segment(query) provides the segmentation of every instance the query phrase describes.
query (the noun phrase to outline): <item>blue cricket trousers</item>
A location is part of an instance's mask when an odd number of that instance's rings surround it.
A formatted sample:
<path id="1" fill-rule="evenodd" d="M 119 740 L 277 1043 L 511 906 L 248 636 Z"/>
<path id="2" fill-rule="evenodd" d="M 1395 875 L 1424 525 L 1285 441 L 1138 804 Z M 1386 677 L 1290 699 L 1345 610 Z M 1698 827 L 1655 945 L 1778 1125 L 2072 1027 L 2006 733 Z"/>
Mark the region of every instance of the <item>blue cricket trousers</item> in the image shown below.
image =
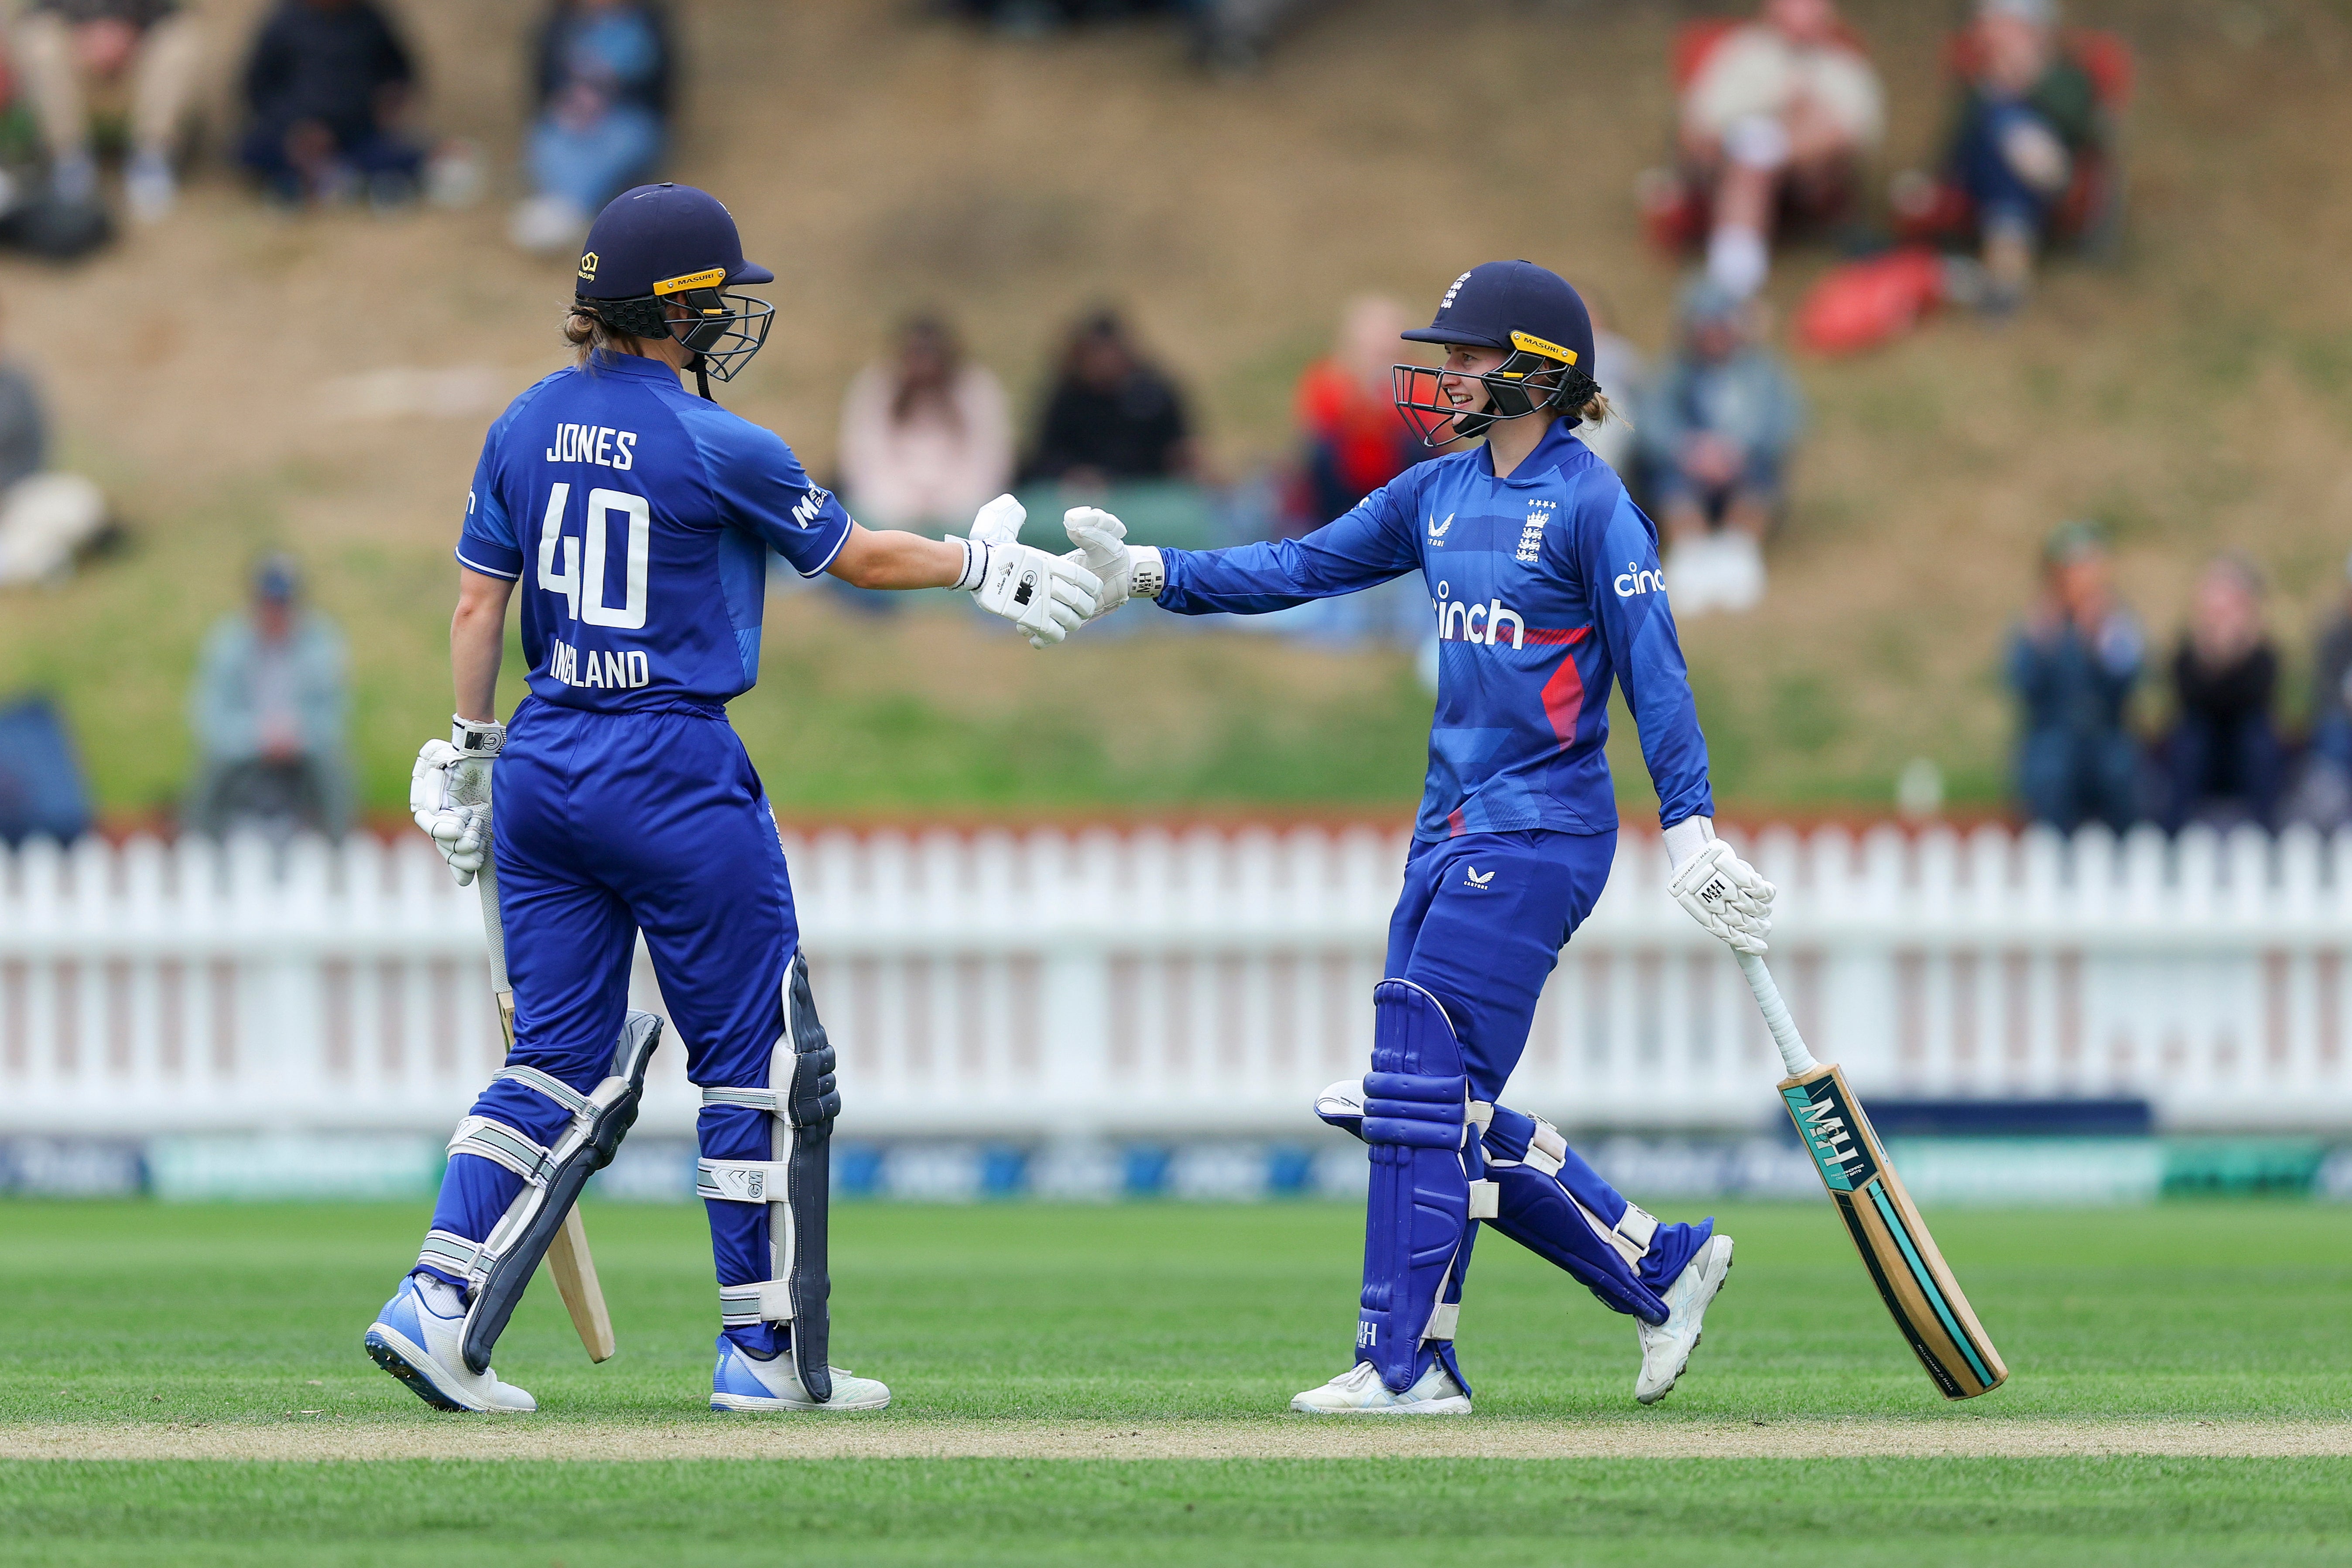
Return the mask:
<path id="1" fill-rule="evenodd" d="M 799 937 L 787 868 L 763 787 L 722 710 L 685 707 L 650 713 L 604 714 L 560 707 L 531 698 L 518 710 L 493 772 L 495 853 L 517 1031 L 509 1064 L 535 1067 L 584 1093 L 604 1079 L 624 1016 L 635 935 L 642 930 L 675 1029 L 663 1048 L 684 1048 L 688 1078 L 698 1086 L 768 1088 L 772 1054 L 783 1031 L 782 987 Z M 521 1178 L 488 1160 L 463 1154 L 451 1158 L 432 1226 L 476 1240 L 485 1237 L 520 1190 Z M 769 1209 L 763 1205 L 707 1201 L 719 1283 L 751 1284 L 769 1278 Z M 700 1151 L 709 1159 L 771 1159 L 772 1119 L 749 1107 L 703 1106 L 698 1124 Z M 509 1080 L 486 1089 L 472 1109 L 547 1143 L 565 1126 L 565 1112 L 544 1096 Z M 725 1331 L 746 1348 L 768 1355 L 788 1343 L 788 1331 L 763 1324 Z"/>

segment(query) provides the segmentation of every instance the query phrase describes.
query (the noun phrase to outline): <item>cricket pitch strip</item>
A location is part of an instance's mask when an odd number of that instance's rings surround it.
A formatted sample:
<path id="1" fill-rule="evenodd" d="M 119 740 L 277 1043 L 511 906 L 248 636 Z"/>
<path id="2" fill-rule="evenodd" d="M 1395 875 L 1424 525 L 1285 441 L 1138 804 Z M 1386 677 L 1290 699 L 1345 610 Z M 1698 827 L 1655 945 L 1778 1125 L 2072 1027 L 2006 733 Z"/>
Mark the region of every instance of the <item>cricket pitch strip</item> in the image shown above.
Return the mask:
<path id="1" fill-rule="evenodd" d="M 2198 1458 L 2352 1457 L 2352 1422 L 2147 1420 L 1802 1420 L 1673 1424 L 1286 1416 L 1254 1420 L 1098 1421 L 950 1420 L 885 1414 L 751 1417 L 629 1425 L 536 1420 L 530 1416 L 458 1416 L 400 1425 L 328 1418 L 277 1424 L 31 1424 L 0 1426 L 0 1460 L 351 1461 L 415 1459 L 625 1461 L 752 1459 L 1013 1458 L 1040 1460 L 1309 1459 L 1381 1458 L 2053 1458 L 2123 1455 Z"/>

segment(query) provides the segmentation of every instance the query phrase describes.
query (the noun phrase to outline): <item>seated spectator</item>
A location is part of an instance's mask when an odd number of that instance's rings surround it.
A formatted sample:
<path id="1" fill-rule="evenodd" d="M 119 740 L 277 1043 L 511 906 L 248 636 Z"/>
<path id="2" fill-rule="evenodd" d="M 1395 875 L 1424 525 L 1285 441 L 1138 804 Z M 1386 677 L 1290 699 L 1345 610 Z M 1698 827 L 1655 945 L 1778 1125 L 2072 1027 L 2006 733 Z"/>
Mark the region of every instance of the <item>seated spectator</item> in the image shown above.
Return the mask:
<path id="1" fill-rule="evenodd" d="M 130 156 L 124 174 L 124 195 L 133 216 L 151 222 L 168 215 L 177 197 L 173 154 L 183 133 L 201 61 L 198 26 L 175 0 L 31 0 L 15 27 L 16 58 L 49 158 L 52 195 L 59 203 L 81 206 L 97 199 L 98 163 L 92 148 L 91 100 L 127 100 Z"/>
<path id="2" fill-rule="evenodd" d="M 1412 322 L 1402 304 L 1386 298 L 1361 295 L 1347 306 L 1334 353 L 1307 366 L 1294 394 L 1295 416 L 1304 437 L 1307 516 L 1300 520 L 1309 529 L 1338 518 L 1423 457 L 1431 456 L 1397 415 L 1391 390 L 1391 366 L 1397 360 L 1399 337 Z"/>
<path id="3" fill-rule="evenodd" d="M 518 206 L 512 224 L 512 237 L 522 248 L 543 253 L 575 252 L 593 217 L 614 195 L 650 179 L 666 149 L 673 86 L 674 57 L 667 10 L 658 0 L 555 0 L 541 27 L 536 73 L 536 117 L 528 139 L 528 171 L 535 194 Z"/>
<path id="4" fill-rule="evenodd" d="M 1009 489 L 1013 474 L 1013 439 L 1005 394 L 994 374 L 967 360 L 953 329 L 938 317 L 921 314 L 901 326 L 893 360 L 866 366 L 851 381 L 843 407 L 839 450 L 843 500 L 853 515 L 868 526 L 932 532 L 967 530 L 978 507 Z"/>
<path id="5" fill-rule="evenodd" d="M 1690 617 L 1717 605 L 1737 610 L 1754 605 L 1765 588 L 1761 542 L 1782 510 L 1782 471 L 1805 419 L 1802 397 L 1777 354 L 1754 339 L 1755 308 L 1704 276 L 1685 288 L 1680 312 L 1680 342 L 1639 412 L 1635 431 L 1655 512 L 1668 534 L 1668 569 L 1677 615 Z"/>
<path id="6" fill-rule="evenodd" d="M 2194 821 L 2226 826 L 2246 822 L 2270 826 L 2279 797 L 2284 772 L 2284 751 L 2273 715 L 2279 657 L 2262 623 L 2263 582 L 2254 565 L 2242 555 L 2225 554 L 2210 563 L 2197 582 L 2189 625 L 2175 652 L 2172 671 L 2179 712 L 2164 747 L 2170 794 L 2167 825 L 2175 829 Z"/>
<path id="7" fill-rule="evenodd" d="M 1650 372 L 1644 356 L 1633 343 L 1612 329 L 1612 314 L 1596 289 L 1581 289 L 1594 329 L 1593 377 L 1616 407 L 1629 415 L 1643 406 L 1650 390 Z M 1627 416 L 1616 416 L 1595 426 L 1588 422 L 1580 424 L 1574 433 L 1585 445 L 1630 482 L 1639 482 L 1635 429 Z"/>
<path id="8" fill-rule="evenodd" d="M 1814 222 L 1833 218 L 1846 210 L 1857 187 L 1861 159 L 1880 142 L 1884 129 L 1883 92 L 1875 69 L 1840 18 L 1833 0 L 1766 0 L 1756 20 L 1730 27 L 1706 47 L 1681 94 L 1679 141 L 1686 196 L 1707 216 L 1707 273 L 1728 292 L 1743 299 L 1759 289 L 1768 273 L 1772 233 L 1783 211 Z"/>
<path id="9" fill-rule="evenodd" d="M 1980 0 L 1963 57 L 1971 63 L 1947 159 L 1948 179 L 1968 199 L 1979 237 L 1986 279 L 1983 303 L 1992 310 L 2014 309 L 2025 294 L 2054 206 L 2064 197 L 2073 180 L 2076 161 L 2105 142 L 2105 124 L 2097 86 L 2083 66 L 2060 46 L 2053 0 Z"/>
<path id="10" fill-rule="evenodd" d="M 15 847 L 34 836 L 68 843 L 88 830 L 92 814 L 88 785 L 66 721 L 50 697 L 37 692 L 0 700 L 0 843 Z"/>
<path id="11" fill-rule="evenodd" d="M 395 205 L 411 199 L 418 190 L 425 153 L 404 128 L 417 77 L 410 54 L 375 0 L 280 0 L 257 37 L 244 73 L 243 90 L 251 122 L 242 143 L 241 160 L 275 196 L 290 203 L 341 200 L 362 190 L 377 205 Z"/>
<path id="12" fill-rule="evenodd" d="M 1078 489 L 1096 489 L 1123 480 L 1192 478 L 1196 462 L 1183 401 L 1173 382 L 1139 354 L 1119 316 L 1105 310 L 1083 321 L 1074 329 L 1043 413 L 1036 445 L 1027 468 L 1027 478 L 1055 480 Z"/>
<path id="13" fill-rule="evenodd" d="M 2126 725 L 2127 704 L 2144 667 L 2145 641 L 2138 621 L 2113 595 L 2108 554 L 2099 534 L 2086 523 L 2065 524 L 2053 535 L 2043 552 L 2043 593 L 2032 614 L 2011 636 L 2008 679 L 2018 700 L 2020 717 L 2016 787 L 2029 818 L 2070 833 L 2087 821 L 2099 821 L 2120 832 L 2140 816 L 2139 750 Z"/>
<path id="14" fill-rule="evenodd" d="M 341 836 L 349 818 L 349 773 L 343 752 L 346 684 L 344 640 L 331 622 L 301 608 L 296 566 L 279 554 L 266 559 L 256 572 L 249 611 L 224 618 L 207 637 L 190 704 L 190 719 L 202 756 L 184 814 L 191 830 L 219 836 L 245 827 L 282 835 L 299 828 Z"/>
<path id="15" fill-rule="evenodd" d="M 11 360 L 0 360 L 0 588 L 60 579 L 70 571 L 78 554 L 104 535 L 109 521 L 107 502 L 97 486 L 84 477 L 47 469 L 47 433 L 39 391 L 29 372 Z"/>
<path id="16" fill-rule="evenodd" d="M 2316 637 L 2310 704 L 2309 746 L 2303 769 L 2283 815 L 2287 819 L 2332 830 L 2352 821 L 2352 558 L 2346 562 L 2347 592 L 2324 617 Z"/>

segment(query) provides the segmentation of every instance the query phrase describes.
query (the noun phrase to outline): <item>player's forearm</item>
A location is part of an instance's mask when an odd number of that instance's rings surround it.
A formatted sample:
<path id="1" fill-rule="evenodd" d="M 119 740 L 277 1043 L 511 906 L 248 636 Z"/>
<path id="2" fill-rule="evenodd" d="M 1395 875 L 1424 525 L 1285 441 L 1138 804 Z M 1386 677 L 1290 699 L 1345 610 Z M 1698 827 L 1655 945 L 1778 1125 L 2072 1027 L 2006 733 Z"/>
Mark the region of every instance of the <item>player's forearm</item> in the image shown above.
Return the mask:
<path id="1" fill-rule="evenodd" d="M 457 715 L 465 719 L 488 721 L 495 719 L 495 690 L 503 651 L 506 607 L 512 584 L 467 570 L 462 574 L 460 597 L 451 625 L 451 660 Z"/>
<path id="2" fill-rule="evenodd" d="M 857 587 L 891 590 L 955 587 L 962 580 L 970 557 L 961 541 L 930 539 L 900 531 L 866 529 L 853 524 L 852 532 L 825 570 L 831 574 Z"/>

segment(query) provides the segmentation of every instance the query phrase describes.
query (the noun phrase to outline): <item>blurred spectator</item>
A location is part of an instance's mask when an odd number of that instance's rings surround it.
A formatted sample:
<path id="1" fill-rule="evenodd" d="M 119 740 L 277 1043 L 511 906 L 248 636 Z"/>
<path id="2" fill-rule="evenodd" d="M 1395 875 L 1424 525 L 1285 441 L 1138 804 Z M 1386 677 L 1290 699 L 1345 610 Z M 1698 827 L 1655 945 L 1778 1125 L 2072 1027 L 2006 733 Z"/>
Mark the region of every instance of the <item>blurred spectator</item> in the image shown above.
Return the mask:
<path id="1" fill-rule="evenodd" d="M 36 835 L 68 843 L 88 830 L 91 811 L 86 780 L 64 720 L 48 696 L 35 694 L 16 698 L 0 705 L 0 842 L 14 847 Z"/>
<path id="2" fill-rule="evenodd" d="M 1072 331 L 1046 403 L 1027 474 L 1029 478 L 1057 480 L 1077 489 L 1097 489 L 1118 480 L 1193 478 L 1196 458 L 1182 399 L 1174 383 L 1140 355 L 1119 316 L 1105 310 L 1081 321 Z"/>
<path id="3" fill-rule="evenodd" d="M 347 669 L 343 639 L 331 622 L 301 607 L 298 570 L 288 557 L 274 554 L 256 570 L 249 609 L 219 621 L 205 641 L 189 711 L 202 759 L 186 806 L 187 826 L 215 836 L 248 826 L 280 835 L 300 827 L 340 836 L 349 817 L 349 773 L 343 752 Z"/>
<path id="4" fill-rule="evenodd" d="M 2352 821 L 2352 558 L 2346 562 L 2347 592 L 2323 619 L 2316 638 L 2310 705 L 2309 746 L 2303 769 L 2284 812 L 2284 818 L 2331 829 Z"/>
<path id="5" fill-rule="evenodd" d="M 2058 529 L 2043 551 L 2043 594 L 2030 617 L 2012 634 L 2008 676 L 2020 705 L 2017 791 L 2029 817 L 2067 832 L 2095 819 L 2120 832 L 2139 816 L 2139 751 L 2126 724 L 2126 706 L 2143 668 L 2147 645 L 2138 621 L 2113 595 L 2109 559 L 2104 542 L 2091 526 L 2077 521 Z"/>
<path id="6" fill-rule="evenodd" d="M 1765 587 L 1761 541 L 1781 513 L 1783 469 L 1806 417 L 1801 393 L 1776 353 L 1755 340 L 1756 309 L 1707 277 L 1699 277 L 1684 289 L 1679 316 L 1680 342 L 1639 412 L 1636 435 L 1654 509 L 1669 535 L 1668 574 L 1678 616 L 1696 616 L 1716 605 L 1740 610 L 1758 603 Z"/>
<path id="7" fill-rule="evenodd" d="M 2284 749 L 2271 711 L 2278 678 L 2278 652 L 2261 622 L 2263 584 L 2252 561 L 2233 553 L 2216 557 L 2200 574 L 2193 595 L 2189 622 L 2174 655 L 2172 671 L 2179 712 L 2164 749 L 2169 793 L 2168 826 L 2176 829 L 2194 820 L 2229 826 L 2242 822 L 2271 825 L 2284 776 Z"/>
<path id="8" fill-rule="evenodd" d="M 257 37 L 244 73 L 244 94 L 251 121 L 240 151 L 243 162 L 271 193 L 290 203 L 341 200 L 362 190 L 378 205 L 396 205 L 416 195 L 425 160 L 424 148 L 404 129 L 417 76 L 409 52 L 375 0 L 280 0 Z"/>
<path id="9" fill-rule="evenodd" d="M 94 483 L 81 476 L 47 470 L 47 430 L 38 388 L 28 371 L 12 360 L 0 360 L 0 588 L 60 578 L 70 570 L 77 553 L 104 534 L 108 521 L 106 500 Z"/>
<path id="10" fill-rule="evenodd" d="M 1681 200 L 1692 205 L 1707 227 L 1707 271 L 1724 289 L 1741 299 L 1754 292 L 1768 275 L 1772 232 L 1783 212 L 1811 222 L 1835 218 L 1852 204 L 1863 156 L 1878 143 L 1884 132 L 1884 94 L 1874 68 L 1831 0 L 1765 0 L 1756 19 L 1702 35 L 1680 96 Z"/>
<path id="11" fill-rule="evenodd" d="M 1986 271 L 1985 305 L 1996 310 L 2012 308 L 2021 300 L 2053 212 L 2074 181 L 2076 161 L 2103 143 L 2105 124 L 2097 85 L 2084 65 L 2060 45 L 2054 0 L 1980 0 L 1962 54 L 1969 68 L 1948 157 L 1948 177 L 1972 207 Z"/>
<path id="12" fill-rule="evenodd" d="M 1402 304 L 1383 297 L 1360 296 L 1348 304 L 1332 354 L 1307 366 L 1293 395 L 1295 416 L 1303 436 L 1308 516 L 1299 520 L 1310 528 L 1337 519 L 1431 450 L 1423 447 L 1397 413 L 1391 392 L 1391 367 L 1399 358 L 1401 334 L 1411 323 Z"/>
<path id="13" fill-rule="evenodd" d="M 1622 413 L 1598 426 L 1580 423 L 1574 434 L 1630 483 L 1638 481 L 1635 428 L 1629 416 L 1643 406 L 1650 392 L 1650 371 L 1644 356 L 1635 345 L 1612 329 L 1613 315 L 1595 289 L 1581 289 L 1594 329 L 1594 363 L 1591 374 Z"/>
<path id="14" fill-rule="evenodd" d="M 982 20 L 1003 31 L 1021 36 L 1036 36 L 1084 22 L 1118 20 L 1136 16 L 1194 7 L 1201 0 L 947 0 L 946 8 Z"/>
<path id="15" fill-rule="evenodd" d="M 1013 473 L 1013 440 L 1005 395 L 994 374 L 967 360 L 953 329 L 940 318 L 920 314 L 900 328 L 893 360 L 866 366 L 851 382 L 843 408 L 839 449 L 844 500 L 854 516 L 868 526 L 929 531 L 967 529 L 977 508 L 1009 488 Z"/>
<path id="16" fill-rule="evenodd" d="M 59 203 L 81 206 L 96 200 L 98 168 L 91 138 L 91 99 L 127 100 L 130 157 L 124 172 L 125 195 L 132 216 L 150 222 L 168 215 L 177 196 L 173 153 L 184 126 L 201 61 L 201 41 L 196 24 L 175 0 L 30 0 L 15 27 L 16 57 L 50 160 L 52 194 Z"/>
<path id="17" fill-rule="evenodd" d="M 517 207 L 510 233 L 524 249 L 548 253 L 574 249 L 593 216 L 614 195 L 649 179 L 665 153 L 672 102 L 675 55 L 667 10 L 658 0 L 555 0 L 541 28 L 536 66 L 535 119 L 528 139 L 528 173 L 535 193 Z"/>

